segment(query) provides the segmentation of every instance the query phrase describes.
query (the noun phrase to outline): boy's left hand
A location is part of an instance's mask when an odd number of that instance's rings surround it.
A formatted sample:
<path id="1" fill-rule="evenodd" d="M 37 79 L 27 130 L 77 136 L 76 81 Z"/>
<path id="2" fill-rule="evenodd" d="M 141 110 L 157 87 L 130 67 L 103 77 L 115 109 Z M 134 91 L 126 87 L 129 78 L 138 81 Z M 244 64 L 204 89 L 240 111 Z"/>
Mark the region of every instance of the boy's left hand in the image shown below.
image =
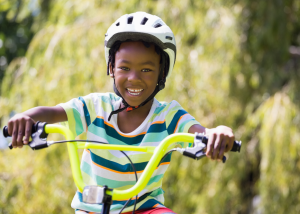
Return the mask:
<path id="1" fill-rule="evenodd" d="M 235 138 L 231 128 L 224 126 L 218 126 L 218 127 L 211 129 L 206 129 L 206 135 L 207 135 L 209 139 L 208 140 L 206 152 L 207 157 L 208 157 L 213 160 L 219 160 L 221 161 L 224 155 L 224 153 L 229 151 L 232 149 L 234 140 Z"/>

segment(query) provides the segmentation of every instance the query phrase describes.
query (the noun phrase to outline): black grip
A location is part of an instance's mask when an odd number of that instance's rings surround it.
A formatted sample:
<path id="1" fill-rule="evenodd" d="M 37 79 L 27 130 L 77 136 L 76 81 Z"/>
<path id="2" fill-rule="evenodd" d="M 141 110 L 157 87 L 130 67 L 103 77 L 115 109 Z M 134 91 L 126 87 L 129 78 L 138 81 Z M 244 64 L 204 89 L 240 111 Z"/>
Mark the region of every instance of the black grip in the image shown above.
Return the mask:
<path id="1" fill-rule="evenodd" d="M 4 126 L 3 131 L 3 135 L 5 138 L 10 137 L 11 137 L 8 132 L 8 127 L 6 126 Z M 13 149 L 13 147 L 11 143 L 9 145 L 10 150 L 11 149 Z"/>
<path id="2" fill-rule="evenodd" d="M 8 132 L 8 127 L 6 126 L 4 126 L 3 131 L 3 136 L 6 138 L 10 136 Z"/>
<path id="3" fill-rule="evenodd" d="M 234 143 L 232 149 L 229 151 L 236 152 L 240 152 L 242 142 L 240 141 L 234 141 Z"/>

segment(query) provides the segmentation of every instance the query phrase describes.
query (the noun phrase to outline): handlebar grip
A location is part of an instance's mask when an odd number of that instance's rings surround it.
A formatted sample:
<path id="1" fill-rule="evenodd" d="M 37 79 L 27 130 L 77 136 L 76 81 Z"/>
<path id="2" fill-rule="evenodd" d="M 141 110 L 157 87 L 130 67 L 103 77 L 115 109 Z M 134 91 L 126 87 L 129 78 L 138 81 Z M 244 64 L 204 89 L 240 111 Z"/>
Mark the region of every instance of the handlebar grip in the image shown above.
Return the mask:
<path id="1" fill-rule="evenodd" d="M 234 141 L 234 143 L 232 149 L 229 151 L 236 152 L 240 152 L 242 142 L 240 141 Z"/>
<path id="2" fill-rule="evenodd" d="M 3 136 L 6 138 L 10 136 L 8 132 L 8 128 L 9 127 L 5 126 L 3 128 Z"/>
<path id="3" fill-rule="evenodd" d="M 3 135 L 5 138 L 10 137 L 11 137 L 8 132 L 8 128 L 9 127 L 5 126 L 3 128 Z M 11 143 L 10 143 L 8 147 L 11 149 L 13 149 L 13 147 Z"/>

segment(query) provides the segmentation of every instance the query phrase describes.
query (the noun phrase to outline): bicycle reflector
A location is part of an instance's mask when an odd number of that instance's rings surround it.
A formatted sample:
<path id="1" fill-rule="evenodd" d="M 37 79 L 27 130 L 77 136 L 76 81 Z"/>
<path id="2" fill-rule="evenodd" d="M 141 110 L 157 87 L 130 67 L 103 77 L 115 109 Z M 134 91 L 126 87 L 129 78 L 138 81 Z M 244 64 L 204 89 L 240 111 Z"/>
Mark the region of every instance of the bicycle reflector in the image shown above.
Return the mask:
<path id="1" fill-rule="evenodd" d="M 108 189 L 107 185 L 102 187 L 98 186 L 85 186 L 82 194 L 83 196 L 83 201 L 84 203 L 93 204 L 101 204 L 105 203 L 112 204 L 112 196 L 107 194 L 106 190 L 111 190 L 112 192 L 112 189 Z"/>

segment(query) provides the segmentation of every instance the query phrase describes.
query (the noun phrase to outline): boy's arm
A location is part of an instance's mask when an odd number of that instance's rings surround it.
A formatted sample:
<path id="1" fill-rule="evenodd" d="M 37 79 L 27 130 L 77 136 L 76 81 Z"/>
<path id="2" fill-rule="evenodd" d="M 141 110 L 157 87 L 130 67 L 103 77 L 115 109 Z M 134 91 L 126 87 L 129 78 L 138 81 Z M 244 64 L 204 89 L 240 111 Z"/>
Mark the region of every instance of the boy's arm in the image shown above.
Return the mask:
<path id="1" fill-rule="evenodd" d="M 209 129 L 201 126 L 201 125 L 196 124 L 190 127 L 188 132 L 193 134 L 196 132 L 200 133 L 204 133 L 208 138 L 208 142 L 207 146 L 206 155 L 210 158 L 214 160 L 216 159 L 218 160 L 222 160 L 224 153 L 230 151 L 232 148 L 234 140 L 234 135 L 231 128 L 224 126 L 219 126 L 215 128 Z"/>
<path id="2" fill-rule="evenodd" d="M 36 107 L 19 114 L 17 114 L 9 120 L 8 125 L 8 132 L 12 137 L 12 145 L 15 149 L 17 147 L 22 148 L 23 144 L 28 144 L 32 129 L 32 125 L 38 121 L 40 121 L 50 123 L 56 123 L 60 122 L 67 121 L 67 115 L 64 109 L 60 106 L 49 107 L 45 107 L 41 106 L 42 107 Z"/>

